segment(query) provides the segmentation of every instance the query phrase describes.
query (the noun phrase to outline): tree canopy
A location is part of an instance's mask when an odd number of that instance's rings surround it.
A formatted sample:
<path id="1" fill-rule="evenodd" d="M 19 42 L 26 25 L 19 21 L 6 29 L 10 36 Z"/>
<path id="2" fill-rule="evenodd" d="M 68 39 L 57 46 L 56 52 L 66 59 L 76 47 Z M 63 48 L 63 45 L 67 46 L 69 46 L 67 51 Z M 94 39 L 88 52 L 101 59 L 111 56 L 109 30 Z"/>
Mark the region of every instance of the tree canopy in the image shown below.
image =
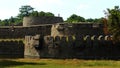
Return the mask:
<path id="1" fill-rule="evenodd" d="M 120 10 L 119 6 L 116 6 L 112 9 L 107 9 L 108 13 L 108 25 L 109 31 L 112 35 L 113 33 L 113 39 L 117 41 L 120 41 Z"/>
<path id="2" fill-rule="evenodd" d="M 21 6 L 21 7 L 20 9 L 19 7 L 20 15 L 25 16 L 29 16 L 34 10 L 35 9 L 28 5 L 24 5 L 26 6 Z"/>
<path id="3" fill-rule="evenodd" d="M 68 19 L 67 17 L 67 22 L 72 23 L 85 22 L 85 18 L 82 17 L 75 14 L 72 14 Z"/>
<path id="4" fill-rule="evenodd" d="M 17 25 L 22 25 L 22 23 L 23 17 L 28 16 L 37 16 L 35 17 L 42 16 L 53 16 L 54 18 L 54 14 L 50 12 L 46 12 L 42 11 L 38 12 L 39 11 L 34 11 L 34 8 L 28 5 L 24 5 L 26 6 L 21 6 L 19 9 L 19 14 L 15 17 L 11 17 L 8 19 L 0 20 L 0 26 L 4 26 Z"/>
<path id="5" fill-rule="evenodd" d="M 25 6 L 21 6 L 19 9 L 19 14 L 15 17 L 11 17 L 8 19 L 0 20 L 0 26 L 8 26 L 12 24 L 13 25 L 17 25 L 21 24 L 22 26 L 22 21 L 24 16 L 37 16 L 35 17 L 40 16 L 53 16 L 54 18 L 54 14 L 50 12 L 38 11 L 34 11 L 34 8 L 29 5 L 23 5 Z M 69 23 L 76 23 L 83 22 L 96 23 L 102 23 L 103 22 L 103 18 L 94 18 L 96 19 L 91 18 L 85 19 L 84 17 L 74 14 L 71 15 L 71 16 L 67 18 L 66 22 Z"/>
<path id="6" fill-rule="evenodd" d="M 69 23 L 78 23 L 82 22 L 95 23 L 103 23 L 103 18 L 97 18 L 93 19 L 91 18 L 85 19 L 84 17 L 76 15 L 77 14 L 72 14 L 71 16 L 67 18 L 66 22 Z"/>

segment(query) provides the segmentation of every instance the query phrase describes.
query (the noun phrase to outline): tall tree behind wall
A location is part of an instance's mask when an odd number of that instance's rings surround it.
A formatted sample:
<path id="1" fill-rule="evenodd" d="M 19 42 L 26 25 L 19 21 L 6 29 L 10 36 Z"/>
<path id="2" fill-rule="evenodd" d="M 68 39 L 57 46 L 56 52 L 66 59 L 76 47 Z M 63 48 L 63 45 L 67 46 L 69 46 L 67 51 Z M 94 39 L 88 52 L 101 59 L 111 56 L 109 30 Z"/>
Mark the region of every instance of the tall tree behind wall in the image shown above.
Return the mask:
<path id="1" fill-rule="evenodd" d="M 66 22 L 72 23 L 85 22 L 85 19 L 82 17 L 75 14 L 73 14 L 68 18 L 67 18 Z"/>
<path id="2" fill-rule="evenodd" d="M 120 41 L 120 10 L 119 6 L 115 6 L 114 9 L 107 9 L 108 13 L 108 27 L 111 34 L 113 34 L 113 39 L 116 41 Z"/>
<path id="3" fill-rule="evenodd" d="M 28 5 L 24 5 L 26 6 L 21 6 L 21 8 L 19 8 L 20 14 L 21 15 L 24 17 L 25 16 L 29 16 L 31 12 L 32 13 L 34 10 L 35 9 Z"/>
<path id="4" fill-rule="evenodd" d="M 42 16 L 50 16 L 54 17 L 54 14 L 50 12 L 46 12 L 42 11 L 38 12 L 39 11 L 34 11 L 34 8 L 29 5 L 23 5 L 25 6 L 21 6 L 19 9 L 19 13 L 16 17 L 12 17 L 11 15 L 11 18 L 2 20 L 0 20 L 0 26 L 6 26 L 13 25 L 17 25 L 22 26 L 22 21 L 24 16 L 33 16 L 37 17 Z"/>

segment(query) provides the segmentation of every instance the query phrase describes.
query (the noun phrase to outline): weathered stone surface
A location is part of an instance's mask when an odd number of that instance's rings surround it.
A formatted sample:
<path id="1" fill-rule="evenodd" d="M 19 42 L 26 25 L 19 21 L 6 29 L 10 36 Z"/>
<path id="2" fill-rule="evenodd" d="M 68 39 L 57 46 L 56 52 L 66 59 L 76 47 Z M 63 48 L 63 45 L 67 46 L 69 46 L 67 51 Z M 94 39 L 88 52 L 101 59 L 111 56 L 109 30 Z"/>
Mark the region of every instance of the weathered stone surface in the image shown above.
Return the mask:
<path id="1" fill-rule="evenodd" d="M 24 46 L 23 42 L 15 41 L 0 41 L 0 58 L 24 58 Z"/>
<path id="2" fill-rule="evenodd" d="M 24 37 L 28 40 L 24 41 L 26 42 L 25 46 L 25 50 L 24 54 L 26 58 L 29 57 L 36 58 L 40 58 L 40 52 L 39 48 L 40 44 L 39 46 L 40 43 L 39 38 L 40 40 L 40 35 L 35 35 L 37 36 L 28 36 Z"/>
<path id="3" fill-rule="evenodd" d="M 23 21 L 23 25 L 24 27 L 34 25 L 47 24 L 51 24 L 63 22 L 63 21 L 62 17 L 52 17 L 48 16 L 50 17 L 44 16 L 40 16 L 42 17 L 24 17 Z"/>

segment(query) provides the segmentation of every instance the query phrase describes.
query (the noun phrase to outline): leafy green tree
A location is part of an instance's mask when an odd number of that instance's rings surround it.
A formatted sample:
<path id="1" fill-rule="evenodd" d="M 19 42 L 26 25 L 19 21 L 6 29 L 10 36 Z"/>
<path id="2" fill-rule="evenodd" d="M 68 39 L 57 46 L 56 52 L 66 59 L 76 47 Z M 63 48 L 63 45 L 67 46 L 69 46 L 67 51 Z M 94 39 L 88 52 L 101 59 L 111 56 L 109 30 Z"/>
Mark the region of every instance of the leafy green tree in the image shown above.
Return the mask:
<path id="1" fill-rule="evenodd" d="M 21 24 L 22 26 L 22 19 L 20 19 L 16 17 L 14 17 L 14 25 L 18 25 Z"/>
<path id="2" fill-rule="evenodd" d="M 50 12 L 48 12 L 40 11 L 42 12 L 34 11 L 29 15 L 32 16 L 53 16 L 54 18 L 54 14 Z"/>
<path id="3" fill-rule="evenodd" d="M 69 18 L 68 17 L 66 22 L 72 23 L 85 22 L 85 19 L 82 17 L 75 14 L 71 15 Z"/>
<path id="4" fill-rule="evenodd" d="M 0 18 L 0 27 L 2 24 L 2 20 Z"/>
<path id="5" fill-rule="evenodd" d="M 101 17 L 103 18 L 99 18 L 98 21 L 98 23 L 100 23 L 104 24 L 105 22 L 105 18 Z"/>
<path id="6" fill-rule="evenodd" d="M 8 19 L 9 23 L 9 25 L 11 25 L 15 23 L 15 19 L 12 17 Z"/>
<path id="7" fill-rule="evenodd" d="M 4 26 L 9 26 L 10 24 L 9 25 L 9 20 L 7 19 L 5 19 L 2 21 Z"/>
<path id="8" fill-rule="evenodd" d="M 1 22 L 2 22 L 0 18 L 0 24 L 1 26 Z"/>
<path id="9" fill-rule="evenodd" d="M 26 6 L 21 6 L 21 8 L 19 8 L 20 14 L 20 15 L 24 17 L 25 16 L 29 16 L 34 10 L 35 9 L 28 5 L 24 5 Z"/>
<path id="10" fill-rule="evenodd" d="M 41 11 L 40 13 L 39 11 L 39 16 L 45 16 L 45 12 Z"/>
<path id="11" fill-rule="evenodd" d="M 46 12 L 45 15 L 46 16 L 50 16 L 54 17 L 54 14 L 50 12 Z"/>
<path id="12" fill-rule="evenodd" d="M 38 11 L 34 11 L 29 15 L 31 16 L 35 16 L 35 17 L 39 16 Z"/>
<path id="13" fill-rule="evenodd" d="M 22 21 L 24 16 L 37 16 L 35 17 L 40 16 L 54 16 L 54 14 L 50 12 L 46 12 L 40 11 L 42 12 L 34 11 L 34 8 L 30 7 L 32 6 L 26 5 L 25 6 L 21 6 L 21 8 L 19 8 L 20 13 L 15 17 L 12 17 L 8 19 L 0 20 L 0 26 L 4 26 L 17 25 L 22 25 Z"/>
<path id="14" fill-rule="evenodd" d="M 104 18 L 96 18 L 94 19 L 90 18 L 85 20 L 87 21 L 85 22 L 96 23 L 104 23 Z"/>
<path id="15" fill-rule="evenodd" d="M 113 34 L 113 39 L 117 41 L 120 41 L 120 10 L 119 6 L 115 6 L 114 9 L 107 9 L 108 11 L 108 28 L 111 34 Z"/>
<path id="16" fill-rule="evenodd" d="M 19 12 L 20 12 L 17 16 L 15 19 L 14 17 L 15 21 L 14 19 L 15 22 L 14 23 L 15 25 L 20 24 L 22 24 L 23 17 L 26 16 L 30 16 L 32 12 L 33 14 L 35 13 L 33 13 L 34 9 L 34 8 L 28 5 L 24 5 L 26 6 L 22 6 L 19 8 Z M 33 16 L 34 16 L 34 15 L 33 15 Z"/>
<path id="17" fill-rule="evenodd" d="M 94 19 L 90 18 L 85 20 L 87 21 L 85 22 L 94 22 Z"/>

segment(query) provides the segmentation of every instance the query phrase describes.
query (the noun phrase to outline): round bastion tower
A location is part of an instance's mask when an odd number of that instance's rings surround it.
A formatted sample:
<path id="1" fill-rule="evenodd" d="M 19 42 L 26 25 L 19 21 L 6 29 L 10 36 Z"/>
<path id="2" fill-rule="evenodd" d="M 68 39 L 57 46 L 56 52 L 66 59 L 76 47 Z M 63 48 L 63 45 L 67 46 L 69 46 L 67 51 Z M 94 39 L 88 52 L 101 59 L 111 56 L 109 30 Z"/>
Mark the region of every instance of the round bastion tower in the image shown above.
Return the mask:
<path id="1" fill-rule="evenodd" d="M 49 24 L 53 24 L 63 22 L 63 21 L 62 17 L 58 17 L 46 16 L 42 16 L 38 17 L 24 17 L 23 20 L 23 27 L 26 27 L 36 25 L 40 25 Z"/>

